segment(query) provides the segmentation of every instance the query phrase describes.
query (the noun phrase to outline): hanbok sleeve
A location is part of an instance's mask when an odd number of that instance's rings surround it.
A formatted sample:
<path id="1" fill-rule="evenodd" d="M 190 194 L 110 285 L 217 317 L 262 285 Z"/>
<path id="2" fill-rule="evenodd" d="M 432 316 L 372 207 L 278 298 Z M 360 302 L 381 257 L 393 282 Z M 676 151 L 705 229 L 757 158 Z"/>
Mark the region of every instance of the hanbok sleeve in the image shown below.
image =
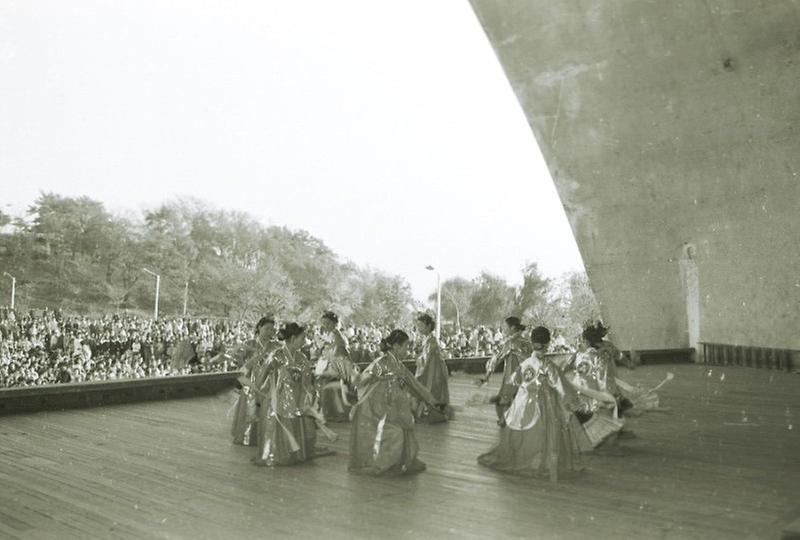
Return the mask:
<path id="1" fill-rule="evenodd" d="M 568 422 L 572 412 L 581 408 L 581 400 L 574 386 L 569 382 L 567 378 L 558 368 L 555 364 L 549 362 L 546 368 L 547 380 L 547 384 L 554 389 L 558 396 L 559 407 L 563 414 L 562 421 Z"/>
<path id="2" fill-rule="evenodd" d="M 589 397 L 605 404 L 606 405 L 612 405 L 616 403 L 614 396 L 607 392 L 602 390 L 595 390 L 581 383 L 584 381 L 579 377 L 575 377 L 571 379 L 565 377 L 565 379 L 570 386 L 579 394 Z"/>
<path id="3" fill-rule="evenodd" d="M 302 361 L 301 374 L 303 388 L 308 400 L 309 405 L 315 401 L 317 396 L 316 389 L 314 385 L 312 372 L 308 358 L 302 353 L 301 354 Z"/>
<path id="4" fill-rule="evenodd" d="M 279 351 L 274 353 L 271 353 L 260 367 L 255 375 L 254 379 L 255 387 L 260 390 L 265 384 L 268 376 L 276 370 L 282 363 L 282 356 Z"/>
<path id="5" fill-rule="evenodd" d="M 415 375 L 420 376 L 424 371 L 426 366 L 429 361 L 429 346 L 427 342 L 423 344 L 421 352 L 416 362 L 416 371 Z"/>
<path id="6" fill-rule="evenodd" d="M 335 342 L 335 356 L 342 357 L 350 358 L 350 350 L 349 345 L 346 339 L 340 332 L 336 332 L 334 336 Z"/>
<path id="7" fill-rule="evenodd" d="M 442 360 L 442 352 L 439 343 L 434 337 L 429 340 L 429 361 L 432 359 L 438 360 Z"/>
<path id="8" fill-rule="evenodd" d="M 499 362 L 498 355 L 494 355 L 485 363 L 485 372 L 487 376 L 491 375 L 494 371 Z"/>
<path id="9" fill-rule="evenodd" d="M 522 362 L 520 364 L 514 371 L 511 375 L 509 382 L 513 385 L 518 386 L 523 383 Z"/>
<path id="10" fill-rule="evenodd" d="M 606 343 L 601 351 L 600 355 L 604 362 L 605 366 L 605 383 L 608 391 L 613 394 L 617 394 L 618 392 L 616 382 L 617 375 L 616 364 L 621 355 L 620 351 L 611 343 Z"/>
<path id="11" fill-rule="evenodd" d="M 359 376 L 357 386 L 360 390 L 375 382 L 383 375 L 384 369 L 383 364 L 382 366 L 383 357 L 380 357 L 372 362 Z"/>
<path id="12" fill-rule="evenodd" d="M 260 355 L 251 350 L 247 354 L 244 362 L 241 369 L 245 374 L 245 375 L 249 377 L 253 375 L 255 369 L 258 365 L 258 360 L 260 359 Z"/>
<path id="13" fill-rule="evenodd" d="M 509 353 L 509 346 L 508 341 L 499 352 L 495 354 L 487 361 L 486 366 L 486 374 L 491 375 L 499 364 L 505 360 L 505 358 Z"/>
<path id="14" fill-rule="evenodd" d="M 545 380 L 547 384 L 556 390 L 559 394 L 563 395 L 564 391 L 561 379 L 555 367 L 550 361 L 544 363 L 543 369 L 545 376 Z"/>
<path id="15" fill-rule="evenodd" d="M 436 400 L 429 390 L 414 377 L 412 373 L 405 368 L 402 368 L 406 371 L 402 375 L 402 377 L 410 394 L 413 396 L 429 405 L 434 406 L 436 405 Z"/>
<path id="16" fill-rule="evenodd" d="M 428 363 L 433 362 L 433 369 L 437 369 L 434 367 L 443 364 L 441 365 L 446 365 L 444 359 L 442 355 L 442 351 L 438 342 L 434 337 L 431 337 L 429 341 L 427 361 Z"/>
<path id="17" fill-rule="evenodd" d="M 561 371 L 565 373 L 566 372 L 575 370 L 576 366 L 577 352 L 574 352 L 564 364 Z"/>
<path id="18" fill-rule="evenodd" d="M 252 368 L 255 355 L 254 355 L 249 342 L 245 342 L 234 350 L 231 356 L 241 368 L 248 374 Z"/>

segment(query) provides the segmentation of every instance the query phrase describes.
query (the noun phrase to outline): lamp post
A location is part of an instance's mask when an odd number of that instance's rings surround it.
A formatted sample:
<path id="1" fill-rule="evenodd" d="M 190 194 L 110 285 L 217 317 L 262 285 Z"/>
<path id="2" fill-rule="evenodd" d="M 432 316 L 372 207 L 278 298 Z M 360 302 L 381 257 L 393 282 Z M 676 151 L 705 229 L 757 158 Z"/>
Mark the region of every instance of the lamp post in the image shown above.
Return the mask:
<path id="1" fill-rule="evenodd" d="M 187 312 L 188 300 L 189 281 L 187 280 L 185 283 L 184 297 L 183 306 L 183 317 L 186 317 Z"/>
<path id="2" fill-rule="evenodd" d="M 15 302 L 16 282 L 16 278 L 7 272 L 4 272 L 4 275 L 12 279 L 12 284 L 11 299 L 10 306 L 11 310 L 14 310 L 15 306 Z"/>
<path id="3" fill-rule="evenodd" d="M 142 268 L 143 271 L 155 277 L 156 279 L 155 299 L 154 308 L 154 319 L 158 319 L 159 296 L 160 288 L 160 275 L 146 268 Z"/>
<path id="4" fill-rule="evenodd" d="M 440 275 L 439 271 L 435 269 L 436 268 L 431 265 L 426 266 L 426 270 L 432 271 L 436 271 L 437 281 L 437 298 L 436 307 L 437 311 L 436 320 L 436 335 L 437 341 L 440 341 L 441 329 L 441 284 Z"/>

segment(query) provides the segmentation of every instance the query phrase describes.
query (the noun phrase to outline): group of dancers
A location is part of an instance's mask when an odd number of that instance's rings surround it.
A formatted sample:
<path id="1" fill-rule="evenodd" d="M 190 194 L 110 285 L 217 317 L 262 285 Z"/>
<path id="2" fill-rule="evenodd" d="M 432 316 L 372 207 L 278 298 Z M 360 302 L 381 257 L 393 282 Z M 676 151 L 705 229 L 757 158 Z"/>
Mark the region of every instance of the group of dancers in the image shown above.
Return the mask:
<path id="1" fill-rule="evenodd" d="M 277 329 L 273 317 L 263 317 L 256 325 L 255 336 L 240 352 L 242 372 L 232 431 L 235 444 L 257 447 L 253 462 L 264 467 L 297 464 L 331 452 L 317 443 L 317 431 L 334 441 L 337 436 L 326 423 L 351 421 L 349 470 L 354 473 L 373 475 L 414 474 L 426 469 L 418 457 L 419 446 L 415 434 L 416 423 L 443 423 L 454 419 L 448 388 L 449 373 L 434 333 L 435 321 L 429 314 L 420 314 L 414 323 L 424 342 L 421 355 L 416 360 L 415 374 L 402 363 L 408 356 L 411 336 L 397 328 L 381 341 L 381 355 L 362 371 L 351 362 L 347 340 L 340 331 L 336 314 L 329 311 L 321 316 L 321 326 L 329 341 L 314 367 L 303 351 L 306 329 L 294 322 Z M 501 351 L 487 362 L 485 375 L 475 382 L 483 387 L 502 362 L 503 372 L 499 392 L 488 401 L 494 403 L 500 430 L 498 444 L 477 458 L 479 464 L 503 472 L 553 479 L 580 470 L 580 454 L 600 448 L 616 449 L 618 441 L 626 436 L 623 417 L 658 407 L 657 389 L 643 390 L 617 379 L 616 366 L 622 355 L 605 337 L 608 330 L 599 322 L 584 328 L 580 350 L 562 365 L 546 354 L 551 332 L 541 325 L 528 332 L 517 316 L 505 319 L 506 340 Z"/>

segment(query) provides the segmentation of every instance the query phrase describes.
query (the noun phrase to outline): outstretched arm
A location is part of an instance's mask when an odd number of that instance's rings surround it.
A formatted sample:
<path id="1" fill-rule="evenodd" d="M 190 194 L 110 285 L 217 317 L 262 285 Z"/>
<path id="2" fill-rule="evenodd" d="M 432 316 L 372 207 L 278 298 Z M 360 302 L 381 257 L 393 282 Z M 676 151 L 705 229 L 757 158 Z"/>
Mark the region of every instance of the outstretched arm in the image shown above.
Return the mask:
<path id="1" fill-rule="evenodd" d="M 518 366 L 511 375 L 509 382 L 513 385 L 518 386 L 522 384 L 523 380 L 522 371 L 522 367 Z"/>
<path id="2" fill-rule="evenodd" d="M 436 406 L 436 400 L 429 390 L 417 380 L 411 372 L 403 366 L 402 369 L 404 370 L 401 376 L 403 379 L 409 392 L 418 399 L 432 406 Z"/>
<path id="3" fill-rule="evenodd" d="M 424 349 L 420 355 L 416 360 L 416 371 L 415 375 L 420 376 L 424 371 L 426 365 L 429 360 Z"/>
<path id="4" fill-rule="evenodd" d="M 577 352 L 574 353 L 572 353 L 568 360 L 564 363 L 562 368 L 560 368 L 560 371 L 565 372 L 577 369 L 575 364 L 577 356 Z"/>
<path id="5" fill-rule="evenodd" d="M 576 390 L 575 391 L 579 394 L 587 396 L 601 402 L 612 405 L 616 402 L 614 396 L 607 392 L 598 390 L 595 390 L 583 385 L 576 384 L 574 381 L 566 377 L 563 379 Z"/>
<path id="6" fill-rule="evenodd" d="M 377 381 L 380 377 L 383 371 L 380 362 L 382 357 L 373 361 L 357 378 L 357 387 L 360 389 L 365 387 Z"/>
<path id="7" fill-rule="evenodd" d="M 335 356 L 342 357 L 350 358 L 350 349 L 347 341 L 339 330 L 334 333 L 334 338 Z"/>
<path id="8" fill-rule="evenodd" d="M 245 342 L 234 349 L 230 354 L 230 355 L 237 365 L 249 375 L 253 365 L 254 359 L 256 356 L 250 342 Z"/>
<path id="9" fill-rule="evenodd" d="M 254 379 L 254 386 L 258 389 L 262 389 L 269 375 L 276 370 L 280 363 L 279 359 L 276 358 L 275 355 L 270 355 L 265 362 L 256 373 Z"/>
<path id="10" fill-rule="evenodd" d="M 491 357 L 487 362 L 485 366 L 485 375 L 484 380 L 487 381 L 495 370 L 498 365 L 503 362 L 503 358 L 501 356 L 502 350 L 501 353 L 496 354 Z"/>

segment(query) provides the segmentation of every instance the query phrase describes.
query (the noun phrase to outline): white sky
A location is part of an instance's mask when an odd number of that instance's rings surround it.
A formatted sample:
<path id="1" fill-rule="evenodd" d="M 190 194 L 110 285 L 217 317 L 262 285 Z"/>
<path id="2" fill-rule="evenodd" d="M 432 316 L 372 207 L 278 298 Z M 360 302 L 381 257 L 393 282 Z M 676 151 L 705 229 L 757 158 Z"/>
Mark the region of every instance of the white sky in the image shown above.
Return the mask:
<path id="1" fill-rule="evenodd" d="M 32 0 L 15 2 L 0 0 L 0 208 L 18 216 L 41 190 L 98 198 L 114 211 L 139 210 L 179 195 L 193 195 L 220 207 L 247 211 L 266 223 L 302 228 L 321 238 L 343 258 L 406 276 L 420 299 L 435 287 L 435 277 L 423 268 L 430 263 L 441 269 L 443 279 L 455 275 L 473 277 L 484 268 L 518 283 L 521 266 L 533 260 L 551 277 L 582 266 L 576 244 L 532 133 L 486 37 L 466 0 L 320 1 Z"/>

